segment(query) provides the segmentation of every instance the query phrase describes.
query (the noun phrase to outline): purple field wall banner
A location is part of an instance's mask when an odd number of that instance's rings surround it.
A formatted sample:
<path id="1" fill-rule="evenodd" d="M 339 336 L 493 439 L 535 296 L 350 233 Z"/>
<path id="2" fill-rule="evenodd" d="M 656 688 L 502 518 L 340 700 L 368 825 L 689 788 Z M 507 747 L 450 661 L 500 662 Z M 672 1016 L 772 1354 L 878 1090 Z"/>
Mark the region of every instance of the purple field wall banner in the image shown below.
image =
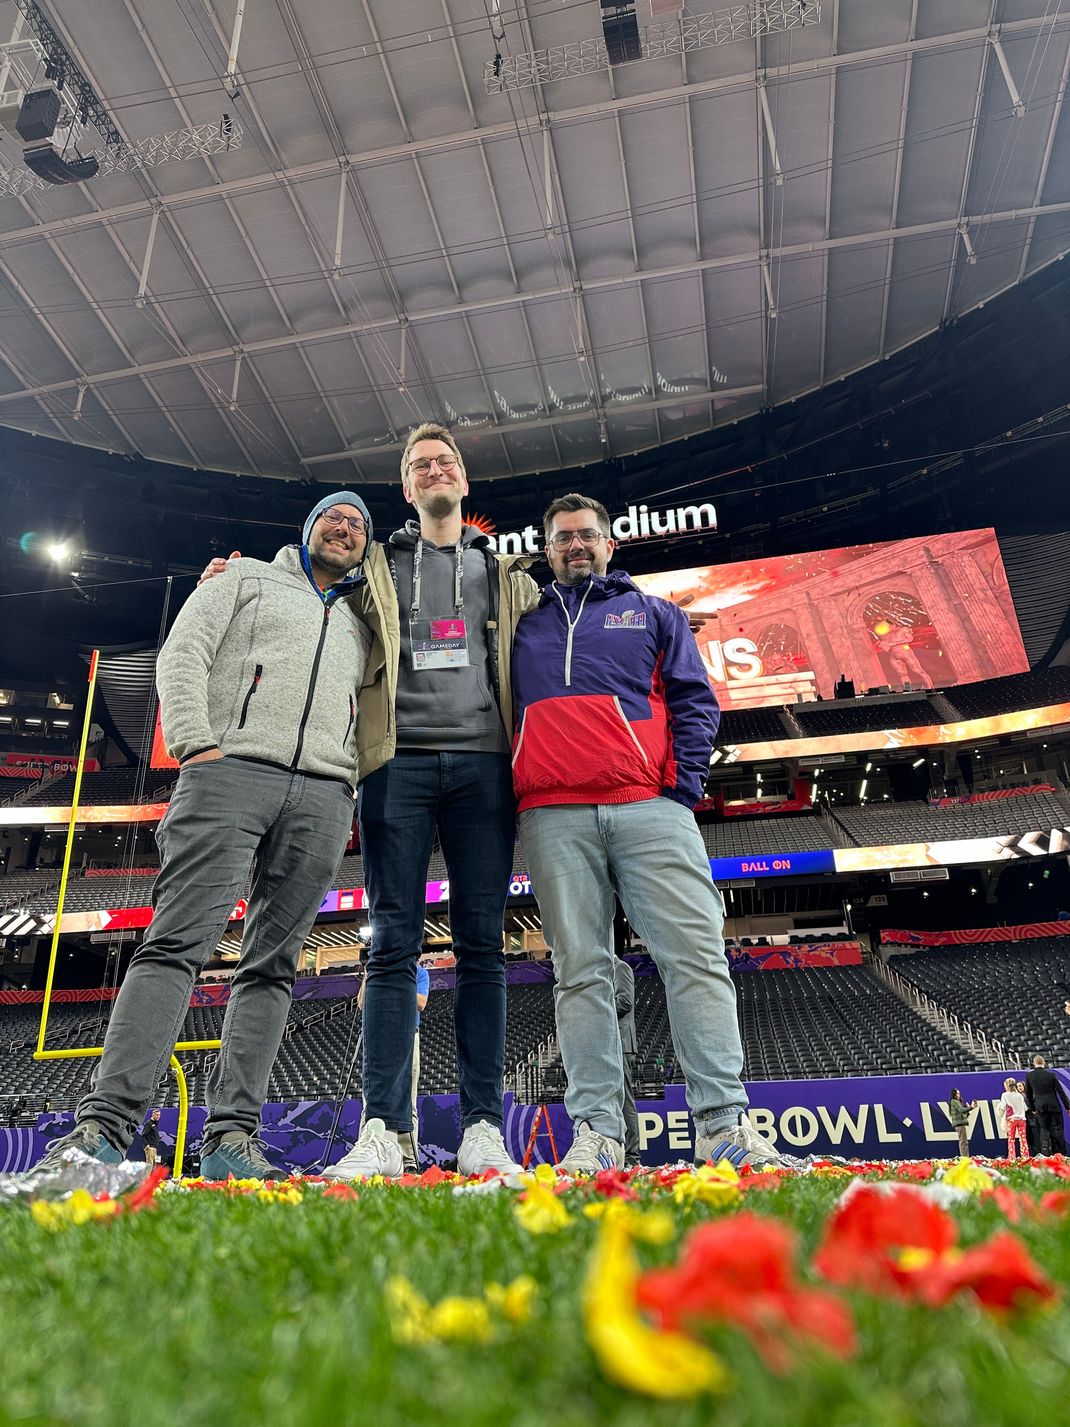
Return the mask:
<path id="1" fill-rule="evenodd" d="M 1005 1151 L 1005 1141 L 998 1132 L 995 1110 L 1002 1089 L 1003 1071 L 958 1074 L 748 1083 L 751 1121 L 782 1153 L 887 1160 L 955 1157 L 958 1147 L 945 1110 L 951 1089 L 957 1086 L 966 1100 L 977 1102 L 970 1128 L 971 1153 L 999 1158 Z M 298 1172 L 313 1173 L 340 1158 L 356 1139 L 362 1110 L 358 1098 L 342 1102 L 318 1100 L 266 1104 L 260 1134 L 274 1160 Z M 682 1086 L 667 1086 L 663 1098 L 638 1102 L 643 1163 L 656 1164 L 691 1158 L 694 1130 Z M 460 1115 L 457 1095 L 420 1097 L 420 1142 L 424 1165 L 450 1166 L 455 1159 L 460 1137 Z M 42 1115 L 34 1129 L 0 1129 L 0 1172 L 29 1169 L 44 1151 L 48 1141 L 70 1128 L 70 1114 Z M 504 1134 L 512 1154 L 520 1161 L 527 1147 L 538 1109 L 505 1098 Z M 547 1107 L 559 1157 L 572 1143 L 572 1127 L 562 1104 Z M 160 1121 L 165 1150 L 173 1147 L 178 1110 L 165 1108 Z M 550 1162 L 553 1158 L 544 1120 L 532 1152 L 532 1162 Z M 203 1129 L 205 1110 L 191 1106 L 188 1144 L 195 1147 Z M 130 1157 L 141 1158 L 140 1140 L 135 1140 Z M 1070 1072 L 1058 1071 L 1069 1091 Z"/>

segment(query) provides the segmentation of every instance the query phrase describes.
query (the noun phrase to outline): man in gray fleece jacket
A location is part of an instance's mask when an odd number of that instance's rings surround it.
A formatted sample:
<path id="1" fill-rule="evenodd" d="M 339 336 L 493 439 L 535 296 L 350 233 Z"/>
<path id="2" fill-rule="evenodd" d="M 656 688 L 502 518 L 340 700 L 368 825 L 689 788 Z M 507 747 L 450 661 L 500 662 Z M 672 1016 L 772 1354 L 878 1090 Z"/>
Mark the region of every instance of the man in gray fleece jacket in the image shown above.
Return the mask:
<path id="1" fill-rule="evenodd" d="M 223 1026 L 221 1051 L 208 1089 L 201 1171 L 208 1178 L 279 1176 L 256 1141 L 263 1100 L 286 1022 L 300 949 L 340 863 L 352 827 L 356 776 L 356 694 L 364 675 L 371 634 L 346 597 L 364 578 L 359 568 L 371 537 L 371 519 L 360 496 L 341 490 L 320 501 L 305 522 L 302 545 L 283 548 L 270 564 L 250 558 L 231 562 L 225 574 L 200 586 L 184 605 L 158 657 L 157 674 L 164 741 L 181 766 L 179 782 L 157 831 L 162 867 L 153 890 L 154 920 L 123 981 L 90 1091 L 77 1106 L 75 1131 L 52 1144 L 45 1160 L 58 1164 L 65 1150 L 75 1147 L 105 1163 L 122 1160 L 172 1054 L 198 972 L 215 948 L 255 866 L 242 946 Z"/>

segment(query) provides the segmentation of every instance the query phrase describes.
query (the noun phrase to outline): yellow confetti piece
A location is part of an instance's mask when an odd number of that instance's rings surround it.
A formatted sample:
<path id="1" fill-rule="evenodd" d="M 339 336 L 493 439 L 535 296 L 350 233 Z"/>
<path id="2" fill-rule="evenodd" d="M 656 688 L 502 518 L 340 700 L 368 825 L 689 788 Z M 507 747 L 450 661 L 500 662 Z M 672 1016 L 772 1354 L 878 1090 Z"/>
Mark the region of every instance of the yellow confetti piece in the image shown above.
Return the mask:
<path id="1" fill-rule="evenodd" d="M 673 1185 L 671 1191 L 674 1202 L 686 1206 L 698 1202 L 718 1207 L 730 1207 L 738 1203 L 741 1197 L 738 1174 L 728 1162 L 700 1165 L 695 1171 L 680 1176 Z"/>
<path id="2" fill-rule="evenodd" d="M 551 1234 L 560 1232 L 571 1223 L 571 1216 L 561 1198 L 551 1189 L 544 1184 L 536 1182 L 529 1187 L 514 1207 L 514 1214 L 521 1227 L 531 1234 Z"/>
<path id="3" fill-rule="evenodd" d="M 523 1324 L 530 1320 L 537 1291 L 537 1284 L 530 1275 L 521 1275 L 507 1285 L 492 1283 L 486 1285 L 485 1296 L 487 1303 L 512 1324 Z"/>
<path id="4" fill-rule="evenodd" d="M 967 1158 L 962 1158 L 944 1174 L 942 1182 L 952 1187 L 964 1190 L 970 1193 L 978 1194 L 991 1190 L 995 1178 L 984 1169 Z"/>
<path id="5" fill-rule="evenodd" d="M 524 1274 L 507 1285 L 492 1283 L 487 1285 L 482 1298 L 458 1295 L 448 1295 L 433 1305 L 403 1276 L 392 1276 L 385 1285 L 385 1300 L 392 1333 L 396 1342 L 406 1345 L 425 1345 L 433 1343 L 491 1343 L 497 1338 L 494 1313 L 514 1327 L 529 1321 L 537 1288 L 534 1279 Z"/>
<path id="6" fill-rule="evenodd" d="M 632 1230 L 636 1222 L 621 1214 L 604 1214 L 598 1240 L 590 1259 L 583 1291 L 583 1314 L 586 1335 L 604 1375 L 613 1382 L 635 1393 L 662 1399 L 688 1399 L 705 1392 L 724 1390 L 728 1377 L 719 1359 L 706 1347 L 680 1333 L 658 1331 L 641 1316 L 635 1302 L 639 1268 L 632 1246 Z"/>
<path id="7" fill-rule="evenodd" d="M 30 1206 L 32 1217 L 39 1226 L 54 1231 L 110 1218 L 118 1212 L 120 1206 L 116 1200 L 95 1201 L 85 1188 L 75 1189 L 67 1199 L 58 1201 L 35 1200 Z"/>
<path id="8" fill-rule="evenodd" d="M 303 1202 L 303 1195 L 300 1189 L 294 1184 L 288 1184 L 277 1188 L 263 1187 L 258 1190 L 256 1194 L 257 1199 L 264 1202 L 291 1204 L 299 1204 Z"/>

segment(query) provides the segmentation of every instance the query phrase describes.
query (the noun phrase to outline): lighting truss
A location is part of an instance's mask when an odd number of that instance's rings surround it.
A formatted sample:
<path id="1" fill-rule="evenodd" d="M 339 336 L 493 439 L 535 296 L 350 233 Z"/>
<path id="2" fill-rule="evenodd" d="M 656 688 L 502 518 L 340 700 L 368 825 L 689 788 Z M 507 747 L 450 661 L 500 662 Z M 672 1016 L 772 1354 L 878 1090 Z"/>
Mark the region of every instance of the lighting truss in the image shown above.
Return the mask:
<path id="1" fill-rule="evenodd" d="M 25 18 L 51 70 L 59 88 L 67 90 L 72 97 L 76 115 L 83 125 L 93 124 L 108 145 L 121 144 L 122 140 L 107 111 L 70 53 L 35 0 L 13 0 L 16 6 Z"/>
<path id="2" fill-rule="evenodd" d="M 820 23 L 821 11 L 819 0 L 755 0 L 751 3 L 698 15 L 687 14 L 641 28 L 641 61 L 673 57 L 712 46 L 754 39 Z M 609 70 L 610 66 L 604 36 L 490 60 L 484 67 L 484 90 L 492 95 Z"/>
<path id="3" fill-rule="evenodd" d="M 205 124 L 150 137 L 135 144 L 115 143 L 92 152 L 99 162 L 99 171 L 93 181 L 112 173 L 129 173 L 195 157 L 208 157 L 233 151 L 241 147 L 243 140 L 243 131 L 237 119 L 230 117 L 219 123 Z M 26 169 L 0 168 L 0 196 L 21 196 L 29 192 L 47 190 L 52 187 Z"/>
<path id="4" fill-rule="evenodd" d="M 35 0 L 13 0 L 32 33 L 0 46 L 0 108 L 6 113 L 16 111 L 28 92 L 47 84 L 55 89 L 65 108 L 54 137 L 55 147 L 65 153 L 69 147 L 79 157 L 95 157 L 100 165 L 94 179 L 112 173 L 128 173 L 190 158 L 218 155 L 241 147 L 243 135 L 239 122 L 225 113 L 219 123 L 203 124 L 150 137 L 135 144 L 126 143 L 100 99 Z M 4 156 L 0 158 L 0 196 L 20 196 L 49 189 L 52 185 Z M 3 127 L 13 133 L 12 124 L 5 120 Z"/>

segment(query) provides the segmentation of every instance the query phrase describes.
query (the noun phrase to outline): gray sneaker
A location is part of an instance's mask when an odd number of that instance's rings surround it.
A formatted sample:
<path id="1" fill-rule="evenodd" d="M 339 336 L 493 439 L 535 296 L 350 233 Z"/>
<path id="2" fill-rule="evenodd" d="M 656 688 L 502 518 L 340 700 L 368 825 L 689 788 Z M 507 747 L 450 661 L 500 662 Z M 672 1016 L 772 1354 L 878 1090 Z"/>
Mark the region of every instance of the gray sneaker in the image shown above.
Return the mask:
<path id="1" fill-rule="evenodd" d="M 559 1172 L 570 1174 L 596 1174 L 603 1169 L 624 1168 L 624 1148 L 622 1143 L 597 1132 L 586 1122 L 581 1122 L 575 1126 L 575 1135 L 570 1149 L 557 1165 Z"/>
<path id="2" fill-rule="evenodd" d="M 349 1180 L 380 1175 L 386 1178 L 398 1178 L 403 1172 L 403 1159 L 396 1132 L 388 1131 L 381 1119 L 375 1118 L 366 1122 L 356 1143 L 344 1157 L 322 1171 L 322 1176 L 329 1179 Z"/>
<path id="3" fill-rule="evenodd" d="M 754 1127 L 745 1113 L 740 1116 L 739 1124 L 696 1135 L 695 1164 L 715 1163 L 725 1160 L 738 1169 L 745 1163 L 759 1168 L 766 1165 L 787 1166 L 791 1164 L 790 1158 L 780 1155 Z"/>
<path id="4" fill-rule="evenodd" d="M 68 1134 L 52 1141 L 43 1157 L 34 1167 L 34 1171 L 61 1171 L 69 1161 L 69 1152 L 77 1151 L 101 1163 L 108 1164 L 118 1164 L 123 1162 L 125 1155 L 106 1139 L 99 1123 L 91 1118 L 81 1122 Z"/>
<path id="5" fill-rule="evenodd" d="M 221 1181 L 229 1178 L 242 1179 L 280 1180 L 290 1178 L 289 1170 L 272 1165 L 263 1152 L 263 1147 L 254 1135 L 239 1131 L 225 1132 L 217 1141 L 211 1141 L 203 1147 L 200 1165 L 200 1177 L 214 1181 Z"/>

